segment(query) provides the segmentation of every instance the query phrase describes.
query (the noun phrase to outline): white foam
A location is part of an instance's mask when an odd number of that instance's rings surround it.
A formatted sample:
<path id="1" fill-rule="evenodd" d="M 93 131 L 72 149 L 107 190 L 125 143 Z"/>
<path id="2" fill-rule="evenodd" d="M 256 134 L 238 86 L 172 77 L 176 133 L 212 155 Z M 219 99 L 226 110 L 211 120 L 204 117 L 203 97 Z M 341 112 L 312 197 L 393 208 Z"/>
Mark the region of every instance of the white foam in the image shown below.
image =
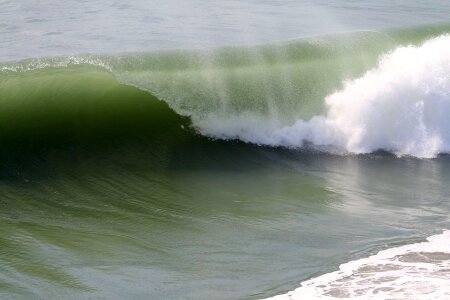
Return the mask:
<path id="1" fill-rule="evenodd" d="M 411 244 L 381 251 L 377 254 L 366 258 L 349 262 L 341 265 L 338 271 L 330 273 L 302 282 L 299 288 L 286 294 L 273 297 L 272 300 L 321 299 L 450 299 L 450 231 L 445 231 L 441 234 L 429 237 L 426 242 Z"/>
<path id="2" fill-rule="evenodd" d="M 344 88 L 326 97 L 327 114 L 313 117 L 309 122 L 301 119 L 291 126 L 281 128 L 276 126 L 276 122 L 262 121 L 256 116 L 245 114 L 231 118 L 227 116 L 221 117 L 216 115 L 196 121 L 201 132 L 205 134 L 221 138 L 238 138 L 244 141 L 259 144 L 290 147 L 302 147 L 306 141 L 318 146 L 327 146 L 353 153 L 368 153 L 382 149 L 390 151 L 400 156 L 409 155 L 425 158 L 435 157 L 438 153 L 450 153 L 450 77 L 450 35 L 444 35 L 430 40 L 418 47 L 401 47 L 381 58 L 377 67 L 369 71 L 360 78 L 347 82 Z"/>
<path id="3" fill-rule="evenodd" d="M 93 57 L 86 55 L 88 56 L 69 56 L 63 57 L 43 58 L 39 58 L 35 59 L 25 60 L 21 62 L 15 62 L 7 64 L 0 65 L 0 72 L 25 72 L 42 69 L 49 68 L 54 68 L 67 67 L 81 65 L 90 65 L 99 67 L 107 70 L 108 71 L 112 71 L 111 67 L 105 62 L 98 58 Z"/>

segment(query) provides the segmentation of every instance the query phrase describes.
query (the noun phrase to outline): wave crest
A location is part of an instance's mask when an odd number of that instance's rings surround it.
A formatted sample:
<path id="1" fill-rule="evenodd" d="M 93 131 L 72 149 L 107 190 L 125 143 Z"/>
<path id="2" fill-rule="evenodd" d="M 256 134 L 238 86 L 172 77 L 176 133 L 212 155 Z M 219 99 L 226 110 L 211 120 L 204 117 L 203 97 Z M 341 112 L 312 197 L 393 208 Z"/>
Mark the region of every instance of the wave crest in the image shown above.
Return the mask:
<path id="1" fill-rule="evenodd" d="M 432 39 L 417 47 L 412 46 L 400 47 L 381 58 L 377 67 L 369 71 L 359 78 L 346 83 L 344 88 L 326 97 L 327 111 L 325 115 L 318 115 L 307 121 L 300 119 L 292 125 L 279 129 L 252 126 L 257 122 L 248 121 L 234 122 L 225 126 L 233 136 L 253 143 L 294 148 L 303 146 L 305 142 L 310 142 L 317 146 L 324 146 L 353 153 L 368 153 L 383 149 L 395 153 L 400 156 L 409 155 L 424 158 L 431 158 L 440 153 L 450 152 L 450 122 L 447 117 L 450 113 L 450 35 L 444 35 Z M 238 129 L 243 123 L 250 124 L 252 128 Z M 217 135 L 213 127 L 211 131 L 205 130 L 206 134 Z"/>

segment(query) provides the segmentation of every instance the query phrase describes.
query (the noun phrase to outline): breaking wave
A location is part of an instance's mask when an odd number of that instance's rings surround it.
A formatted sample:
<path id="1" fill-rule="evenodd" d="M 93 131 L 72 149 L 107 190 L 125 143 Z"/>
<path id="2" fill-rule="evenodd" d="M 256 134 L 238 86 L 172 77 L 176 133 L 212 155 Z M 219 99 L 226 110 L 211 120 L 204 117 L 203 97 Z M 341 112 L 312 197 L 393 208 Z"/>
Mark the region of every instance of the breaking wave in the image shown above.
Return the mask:
<path id="1" fill-rule="evenodd" d="M 343 153 L 368 153 L 382 149 L 396 154 L 428 158 L 450 151 L 450 124 L 446 117 L 450 112 L 450 35 L 450 24 L 379 32 L 364 32 L 318 37 L 279 44 L 241 48 L 225 48 L 197 51 L 176 51 L 161 53 L 141 53 L 117 55 L 84 55 L 35 59 L 0 64 L 0 89 L 4 114 L 0 121 L 2 138 L 9 135 L 13 141 L 19 129 L 34 135 L 30 128 L 38 128 L 40 138 L 51 132 L 65 137 L 70 130 L 77 135 L 96 132 L 100 125 L 110 136 L 119 128 L 127 128 L 138 119 L 141 127 L 155 133 L 160 126 L 176 120 L 173 128 L 191 127 L 201 134 L 217 139 L 236 139 L 261 145 L 300 148 L 307 144 L 322 150 Z M 152 113 L 150 106 L 164 107 L 164 113 Z M 121 126 L 114 126 L 115 120 L 121 120 Z M 158 136 L 171 136 L 170 132 L 162 133 Z M 152 125 L 144 125 L 146 117 Z M 115 108 L 114 117 L 108 112 Z M 143 104 L 147 109 L 139 109 Z M 108 114 L 108 122 L 103 121 Z M 167 121 L 164 116 L 171 116 Z"/>
<path id="2" fill-rule="evenodd" d="M 369 71 L 360 78 L 346 82 L 344 88 L 326 97 L 327 113 L 322 116 L 315 116 L 309 121 L 299 120 L 293 125 L 262 134 L 257 129 L 258 124 L 253 124 L 255 131 L 247 130 L 240 138 L 250 142 L 276 146 L 301 147 L 306 141 L 318 146 L 330 146 L 353 153 L 369 153 L 381 149 L 393 152 L 400 156 L 405 155 L 427 158 L 435 157 L 439 153 L 450 152 L 450 122 L 448 118 L 450 111 L 450 35 L 444 35 L 428 41 L 419 47 L 401 47 L 382 57 L 377 67 Z M 214 134 L 221 134 L 213 127 L 210 132 Z M 240 122 L 231 121 L 238 127 Z M 237 128 L 227 129 L 230 133 Z"/>

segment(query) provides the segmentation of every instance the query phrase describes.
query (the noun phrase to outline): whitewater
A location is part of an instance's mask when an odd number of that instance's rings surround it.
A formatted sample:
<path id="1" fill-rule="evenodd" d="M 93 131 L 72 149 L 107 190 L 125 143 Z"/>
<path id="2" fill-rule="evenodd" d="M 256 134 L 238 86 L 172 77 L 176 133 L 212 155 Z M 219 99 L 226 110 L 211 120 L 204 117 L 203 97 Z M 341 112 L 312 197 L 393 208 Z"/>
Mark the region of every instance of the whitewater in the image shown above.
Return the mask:
<path id="1" fill-rule="evenodd" d="M 388 249 L 366 258 L 349 262 L 341 265 L 338 271 L 302 282 L 301 287 L 286 294 L 273 297 L 267 299 L 278 300 L 317 299 L 435 299 L 445 300 L 450 297 L 449 275 L 450 263 L 450 231 L 445 231 L 441 234 L 428 237 L 426 242 L 416 243 Z"/>
<path id="2" fill-rule="evenodd" d="M 450 35 L 445 35 L 426 41 L 423 45 L 416 47 L 412 46 L 400 47 L 389 53 L 382 56 L 377 66 L 359 78 L 347 81 L 343 89 L 327 96 L 325 100 L 327 113 L 323 116 L 314 116 L 308 121 L 300 119 L 290 126 L 275 129 L 250 115 L 237 116 L 224 120 L 217 120 L 217 116 L 210 116 L 211 120 L 202 121 L 199 126 L 201 132 L 215 137 L 236 138 L 256 144 L 294 148 L 301 148 L 307 141 L 316 146 L 331 148 L 332 152 L 369 153 L 379 150 L 386 150 L 399 156 L 408 155 L 424 158 L 432 158 L 439 154 L 450 152 L 450 125 L 447 116 L 450 112 Z"/>

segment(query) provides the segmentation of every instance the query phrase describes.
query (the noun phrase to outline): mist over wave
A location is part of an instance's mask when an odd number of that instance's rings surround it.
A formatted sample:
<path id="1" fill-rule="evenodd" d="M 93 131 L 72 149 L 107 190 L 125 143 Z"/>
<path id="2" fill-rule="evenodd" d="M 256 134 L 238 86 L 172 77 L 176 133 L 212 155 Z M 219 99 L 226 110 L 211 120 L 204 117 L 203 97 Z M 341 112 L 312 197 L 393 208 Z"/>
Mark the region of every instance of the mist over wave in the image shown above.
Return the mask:
<path id="1" fill-rule="evenodd" d="M 327 110 L 326 114 L 312 117 L 308 122 L 300 118 L 295 124 L 278 129 L 274 129 L 251 116 L 242 116 L 225 120 L 219 122 L 215 119 L 207 120 L 200 125 L 201 131 L 209 135 L 223 137 L 236 137 L 245 141 L 259 144 L 297 148 L 303 146 L 306 141 L 318 146 L 325 146 L 354 153 L 369 153 L 381 149 L 393 152 L 400 156 L 405 155 L 428 158 L 450 151 L 450 123 L 447 117 L 450 111 L 450 35 L 443 35 L 432 39 L 417 47 L 412 46 L 400 47 L 380 59 L 378 66 L 357 79 L 346 82 L 343 89 L 331 94 L 325 98 Z"/>

